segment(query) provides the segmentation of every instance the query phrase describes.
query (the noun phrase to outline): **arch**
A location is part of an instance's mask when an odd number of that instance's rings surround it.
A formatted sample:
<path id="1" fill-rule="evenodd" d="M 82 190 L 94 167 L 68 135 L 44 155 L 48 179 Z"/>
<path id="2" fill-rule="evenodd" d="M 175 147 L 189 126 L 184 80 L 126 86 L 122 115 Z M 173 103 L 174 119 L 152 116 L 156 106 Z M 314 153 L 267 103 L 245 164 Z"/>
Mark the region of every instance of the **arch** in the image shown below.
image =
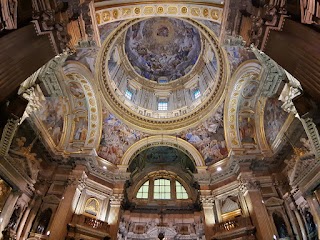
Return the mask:
<path id="1" fill-rule="evenodd" d="M 130 4 L 132 3 L 113 5 L 101 6 L 96 12 L 95 18 L 98 25 L 99 26 L 116 21 L 123 20 L 127 20 L 135 18 L 142 18 L 158 16 L 171 17 L 176 17 L 193 18 L 212 21 L 220 24 L 222 22 L 223 14 L 223 9 L 224 5 L 215 3 L 198 4 L 189 2 L 188 3 L 184 2 L 172 4 L 157 2 L 158 3 L 153 3 L 146 1 L 144 2 L 140 2 L 140 4 Z"/>
<path id="2" fill-rule="evenodd" d="M 194 162 L 198 170 L 202 168 L 206 168 L 204 161 L 201 155 L 197 149 L 193 145 L 186 141 L 180 138 L 172 136 L 166 135 L 156 135 L 158 136 L 153 136 L 145 138 L 137 142 L 130 147 L 124 154 L 121 160 L 121 165 L 117 166 L 121 169 L 126 170 L 131 160 L 138 154 L 142 151 L 148 148 L 156 146 L 169 146 L 177 149 L 182 151 L 188 155 Z"/>
<path id="3" fill-rule="evenodd" d="M 240 99 L 243 88 L 247 82 L 244 78 L 249 76 L 249 74 L 260 74 L 261 70 L 261 66 L 257 60 L 248 60 L 241 64 L 236 70 L 232 77 L 230 83 L 229 81 L 229 86 L 234 86 L 229 89 L 226 98 L 230 100 L 225 102 L 224 111 L 224 124 L 225 134 L 227 146 L 229 150 L 240 148 L 242 148 L 241 139 L 239 131 L 238 115 L 238 111 L 241 103 Z"/>
<path id="4" fill-rule="evenodd" d="M 89 148 L 98 148 L 100 142 L 102 127 L 102 114 L 101 105 L 99 97 L 98 90 L 97 86 L 95 86 L 94 82 L 94 77 L 90 70 L 83 64 L 75 61 L 67 61 L 65 66 L 63 68 L 64 74 L 67 76 L 71 76 L 75 79 L 80 83 L 85 94 L 88 106 L 88 125 L 87 136 L 84 147 Z M 71 133 L 68 134 L 71 135 Z"/>

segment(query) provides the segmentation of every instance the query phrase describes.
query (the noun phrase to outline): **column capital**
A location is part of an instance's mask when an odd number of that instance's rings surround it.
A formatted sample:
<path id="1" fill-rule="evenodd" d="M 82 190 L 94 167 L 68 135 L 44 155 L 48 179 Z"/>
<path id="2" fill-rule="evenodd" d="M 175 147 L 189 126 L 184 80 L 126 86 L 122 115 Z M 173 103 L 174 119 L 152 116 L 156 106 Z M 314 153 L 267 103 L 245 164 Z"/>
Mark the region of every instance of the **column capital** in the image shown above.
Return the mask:
<path id="1" fill-rule="evenodd" d="M 120 205 L 122 201 L 124 198 L 124 194 L 122 193 L 115 193 L 111 196 L 110 197 L 110 201 L 111 205 Z"/>
<path id="2" fill-rule="evenodd" d="M 214 205 L 215 200 L 214 196 L 210 195 L 200 195 L 200 200 L 203 205 L 210 206 Z"/>

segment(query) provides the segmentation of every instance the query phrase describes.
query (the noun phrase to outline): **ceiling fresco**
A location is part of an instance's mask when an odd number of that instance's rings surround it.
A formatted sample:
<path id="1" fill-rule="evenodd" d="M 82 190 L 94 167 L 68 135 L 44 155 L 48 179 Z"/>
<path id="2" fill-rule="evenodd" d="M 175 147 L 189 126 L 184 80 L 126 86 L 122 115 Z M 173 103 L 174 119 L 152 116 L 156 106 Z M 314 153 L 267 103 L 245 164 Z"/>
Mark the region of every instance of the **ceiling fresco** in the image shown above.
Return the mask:
<path id="1" fill-rule="evenodd" d="M 194 172 L 196 171 L 194 163 L 185 153 L 175 148 L 167 146 L 159 146 L 155 147 L 152 147 L 144 150 L 137 155 L 131 162 L 129 167 L 130 171 L 132 171 L 138 168 L 141 169 L 145 167 L 162 164 L 173 166 L 175 165 L 180 167 L 182 166 Z"/>
<path id="2" fill-rule="evenodd" d="M 100 38 L 101 42 L 104 42 L 111 32 L 115 29 L 122 23 L 125 21 L 123 20 L 121 21 L 117 21 L 109 23 L 108 24 L 102 25 L 98 27 L 100 35 Z"/>
<path id="3" fill-rule="evenodd" d="M 42 109 L 41 107 L 37 114 L 47 130 L 55 144 L 58 145 L 61 137 L 64 124 L 64 115 L 66 111 L 66 106 L 62 97 L 46 97 L 42 102 Z"/>
<path id="4" fill-rule="evenodd" d="M 267 142 L 271 145 L 273 145 L 272 144 L 276 138 L 279 132 L 283 126 L 289 114 L 282 109 L 281 106 L 283 103 L 276 98 L 268 98 L 265 105 L 264 116 L 264 128 L 266 135 Z"/>
<path id="5" fill-rule="evenodd" d="M 224 158 L 228 155 L 228 151 L 225 140 L 223 124 L 223 103 L 215 113 L 210 116 L 207 120 L 198 126 L 179 133 L 178 136 L 187 141 L 197 148 L 200 153 L 205 161 L 205 165 L 210 165 Z"/>
<path id="6" fill-rule="evenodd" d="M 119 164 L 122 157 L 125 152 L 130 146 L 144 137 L 149 136 L 141 132 L 133 129 L 132 129 L 125 124 L 108 111 L 104 109 L 103 112 L 103 118 L 102 135 L 98 151 L 98 155 L 103 158 L 114 164 Z"/>
<path id="7" fill-rule="evenodd" d="M 217 37 L 219 37 L 221 32 L 221 25 L 218 23 L 207 20 L 199 20 L 199 22 L 203 23 L 205 25 L 214 32 Z"/>
<path id="8" fill-rule="evenodd" d="M 198 30 L 186 22 L 177 19 L 161 17 L 144 20 L 133 25 L 127 30 L 125 41 L 125 51 L 132 66 L 140 75 L 150 80 L 158 81 L 158 80 L 163 78 L 169 81 L 177 79 L 187 74 L 192 68 L 197 61 L 198 58 L 201 51 L 201 42 Z"/>

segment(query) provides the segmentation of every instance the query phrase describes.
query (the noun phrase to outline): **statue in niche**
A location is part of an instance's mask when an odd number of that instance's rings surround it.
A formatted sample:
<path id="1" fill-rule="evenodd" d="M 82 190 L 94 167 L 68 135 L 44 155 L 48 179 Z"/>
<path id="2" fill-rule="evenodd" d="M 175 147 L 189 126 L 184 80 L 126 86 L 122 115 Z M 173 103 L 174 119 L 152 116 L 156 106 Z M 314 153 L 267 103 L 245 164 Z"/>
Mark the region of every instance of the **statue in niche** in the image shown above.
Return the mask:
<path id="1" fill-rule="evenodd" d="M 278 234 L 279 238 L 285 238 L 289 236 L 287 228 L 285 223 L 284 220 L 281 215 L 277 213 L 273 213 L 272 215 Z"/>
<path id="2" fill-rule="evenodd" d="M 306 221 L 308 234 L 310 238 L 308 238 L 312 240 L 316 240 L 318 239 L 317 234 L 317 228 L 314 222 L 312 214 L 307 210 L 306 210 L 304 214 L 305 215 L 305 219 Z"/>
<path id="3" fill-rule="evenodd" d="M 22 210 L 20 205 L 16 205 L 14 210 L 12 214 L 8 224 L 6 228 L 9 229 L 15 229 L 18 223 L 19 217 L 20 219 L 21 212 Z"/>
<path id="4" fill-rule="evenodd" d="M 39 218 L 39 222 L 37 227 L 36 230 L 37 233 L 42 234 L 46 233 L 46 231 L 50 221 L 52 213 L 52 210 L 49 208 L 48 208 L 42 212 Z"/>

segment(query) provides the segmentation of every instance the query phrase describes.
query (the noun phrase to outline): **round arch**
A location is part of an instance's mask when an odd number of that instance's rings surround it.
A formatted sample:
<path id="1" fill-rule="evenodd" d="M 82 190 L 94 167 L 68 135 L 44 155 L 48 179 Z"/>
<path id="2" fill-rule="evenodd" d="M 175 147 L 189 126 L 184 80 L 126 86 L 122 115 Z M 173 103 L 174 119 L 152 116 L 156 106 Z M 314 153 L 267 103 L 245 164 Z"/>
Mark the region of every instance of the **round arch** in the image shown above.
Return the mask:
<path id="1" fill-rule="evenodd" d="M 80 83 L 82 87 L 86 97 L 88 105 L 88 124 L 89 122 L 87 137 L 85 143 L 85 148 L 98 148 L 101 135 L 102 127 L 102 116 L 100 99 L 96 97 L 99 96 L 97 87 L 94 83 L 94 77 L 92 73 L 84 64 L 74 61 L 67 61 L 65 66 L 63 68 L 64 73 L 66 76 L 71 75 Z"/>
<path id="2" fill-rule="evenodd" d="M 238 111 L 240 107 L 241 102 L 240 100 L 242 91 L 246 83 L 247 83 L 246 78 L 250 75 L 254 74 L 261 75 L 261 66 L 258 60 L 249 60 L 244 62 L 237 68 L 230 81 L 228 85 L 233 87 L 229 89 L 226 98 L 230 100 L 225 102 L 224 113 L 225 119 L 224 117 L 224 122 L 225 134 L 227 146 L 229 150 L 233 149 L 242 148 L 241 139 L 239 131 L 239 126 Z"/>
<path id="3" fill-rule="evenodd" d="M 129 164 L 132 159 L 138 154 L 142 151 L 148 148 L 156 146 L 169 146 L 180 150 L 187 154 L 194 162 L 198 171 L 202 169 L 206 169 L 205 165 L 204 160 L 199 152 L 193 145 L 186 141 L 180 138 L 172 136 L 166 135 L 156 135 L 158 136 L 153 136 L 142 139 L 131 146 L 124 154 L 121 160 L 121 164 L 117 166 L 124 171 L 126 171 Z"/>

